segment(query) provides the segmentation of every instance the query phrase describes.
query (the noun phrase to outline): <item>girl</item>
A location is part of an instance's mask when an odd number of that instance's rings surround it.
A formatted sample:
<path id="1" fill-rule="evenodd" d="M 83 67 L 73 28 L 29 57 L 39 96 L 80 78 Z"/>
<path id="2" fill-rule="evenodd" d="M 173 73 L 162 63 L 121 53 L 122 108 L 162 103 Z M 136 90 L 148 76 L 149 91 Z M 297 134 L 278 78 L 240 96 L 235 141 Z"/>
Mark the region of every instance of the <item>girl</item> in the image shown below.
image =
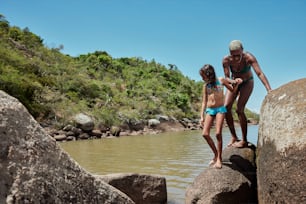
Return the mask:
<path id="1" fill-rule="evenodd" d="M 212 150 L 214 154 L 214 158 L 209 164 L 214 166 L 216 168 L 222 168 L 222 128 L 225 115 L 227 111 L 224 105 L 224 94 L 223 87 L 225 86 L 229 91 L 233 92 L 237 91 L 238 85 L 242 83 L 242 80 L 239 78 L 232 80 L 228 78 L 221 78 L 217 79 L 215 73 L 214 66 L 207 64 L 201 68 L 199 72 L 202 78 L 205 83 L 203 86 L 203 94 L 201 112 L 201 117 L 200 124 L 203 128 L 203 132 L 202 134 L 205 139 Z M 214 142 L 210 136 L 210 130 L 215 118 L 216 120 L 215 124 L 216 130 L 216 136 L 218 143 L 216 149 Z M 205 114 L 205 120 L 203 119 Z"/>

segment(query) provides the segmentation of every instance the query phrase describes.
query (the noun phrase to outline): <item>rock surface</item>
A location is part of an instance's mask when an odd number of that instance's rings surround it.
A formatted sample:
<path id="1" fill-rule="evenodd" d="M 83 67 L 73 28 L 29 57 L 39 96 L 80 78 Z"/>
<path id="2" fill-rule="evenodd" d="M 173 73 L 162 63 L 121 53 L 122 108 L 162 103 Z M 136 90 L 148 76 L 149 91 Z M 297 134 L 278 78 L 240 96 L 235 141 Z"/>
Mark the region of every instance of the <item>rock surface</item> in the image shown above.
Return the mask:
<path id="1" fill-rule="evenodd" d="M 118 189 L 127 195 L 137 204 L 162 204 L 167 203 L 167 198 L 166 179 L 163 177 L 155 175 L 136 174 L 130 173 L 131 174 L 125 173 L 120 173 L 116 174 L 111 174 L 100 177 L 107 183 Z"/>
<path id="2" fill-rule="evenodd" d="M 80 128 L 81 129 L 86 132 L 89 132 L 93 130 L 94 128 L 94 122 L 91 117 L 87 115 L 82 113 L 77 114 L 74 118 L 74 122 L 76 123 L 76 127 Z"/>
<path id="3" fill-rule="evenodd" d="M 86 203 L 128 203 L 134 203 L 128 196 L 105 182 L 101 178 L 92 175 L 85 171 L 60 148 L 54 139 L 51 138 L 44 130 L 33 118 L 18 100 L 8 95 L 2 91 L 0 91 L 0 156 L 0 203 Z"/>
<path id="4" fill-rule="evenodd" d="M 256 149 L 254 145 L 250 145 L 246 148 L 239 148 L 229 147 L 225 148 L 223 152 L 222 169 L 217 169 L 210 167 L 197 176 L 192 184 L 187 188 L 186 193 L 185 204 L 201 204 L 224 203 L 228 204 L 247 203 L 257 203 L 256 178 L 255 153 Z"/>
<path id="5" fill-rule="evenodd" d="M 306 78 L 297 80 L 284 85 L 268 94 L 264 100 L 261 109 L 261 117 L 259 125 L 258 154 L 257 158 L 258 174 L 258 197 L 259 203 L 306 203 L 306 180 L 305 176 L 306 168 Z"/>

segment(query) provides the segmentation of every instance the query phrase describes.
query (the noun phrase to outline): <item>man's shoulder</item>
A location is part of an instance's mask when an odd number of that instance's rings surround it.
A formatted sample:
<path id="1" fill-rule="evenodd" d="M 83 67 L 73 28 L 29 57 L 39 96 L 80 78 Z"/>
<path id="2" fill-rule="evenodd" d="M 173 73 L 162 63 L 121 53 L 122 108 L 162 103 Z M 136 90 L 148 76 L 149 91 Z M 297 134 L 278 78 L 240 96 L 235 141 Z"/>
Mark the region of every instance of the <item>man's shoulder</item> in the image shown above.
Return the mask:
<path id="1" fill-rule="evenodd" d="M 251 59 L 255 59 L 255 57 L 252 53 L 247 51 L 246 53 L 245 51 L 245 54 L 246 58 Z"/>
<path id="2" fill-rule="evenodd" d="M 257 60 L 255 56 L 251 53 L 249 52 L 245 52 L 245 59 L 248 64 L 253 64 L 251 63 L 257 62 Z"/>
<path id="3" fill-rule="evenodd" d="M 229 60 L 230 56 L 231 55 L 225 55 L 223 58 L 223 60 Z"/>
<path id="4" fill-rule="evenodd" d="M 222 61 L 223 65 L 228 65 L 230 61 L 230 55 L 227 55 L 223 57 Z"/>

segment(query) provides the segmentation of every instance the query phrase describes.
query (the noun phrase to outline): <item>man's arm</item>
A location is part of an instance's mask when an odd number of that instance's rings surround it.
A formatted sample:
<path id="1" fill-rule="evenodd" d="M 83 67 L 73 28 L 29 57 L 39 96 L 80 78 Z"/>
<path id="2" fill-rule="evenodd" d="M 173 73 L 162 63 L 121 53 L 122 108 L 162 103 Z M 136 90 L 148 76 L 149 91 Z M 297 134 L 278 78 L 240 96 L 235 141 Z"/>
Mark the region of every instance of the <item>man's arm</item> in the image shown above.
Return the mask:
<path id="1" fill-rule="evenodd" d="M 228 56 L 225 56 L 222 61 L 223 68 L 224 70 L 224 74 L 225 78 L 230 78 L 230 69 L 228 60 Z"/>
<path id="2" fill-rule="evenodd" d="M 265 87 L 268 93 L 269 92 L 272 90 L 268 80 L 267 78 L 260 67 L 260 66 L 255 56 L 254 57 L 251 53 L 247 53 L 247 61 L 250 63 L 254 70 L 256 74 L 261 81 Z"/>

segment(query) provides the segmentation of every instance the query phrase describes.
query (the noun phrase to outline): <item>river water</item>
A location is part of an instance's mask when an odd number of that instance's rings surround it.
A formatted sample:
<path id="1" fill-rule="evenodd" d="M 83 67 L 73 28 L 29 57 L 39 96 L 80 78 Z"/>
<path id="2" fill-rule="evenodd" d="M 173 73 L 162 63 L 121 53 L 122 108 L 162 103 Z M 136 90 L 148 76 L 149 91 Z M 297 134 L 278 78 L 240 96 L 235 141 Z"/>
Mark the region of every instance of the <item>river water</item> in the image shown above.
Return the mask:
<path id="1" fill-rule="evenodd" d="M 185 193 L 186 189 L 201 172 L 208 167 L 209 162 L 213 156 L 212 152 L 202 136 L 200 130 L 194 131 L 170 132 L 154 135 L 124 136 L 117 138 L 105 138 L 92 140 L 72 141 L 60 144 L 83 168 L 92 173 L 101 175 L 113 173 L 133 173 L 154 174 L 162 176 L 166 178 L 168 198 L 168 204 L 183 204 L 185 200 Z M 249 141 L 257 146 L 258 129 L 258 125 L 252 125 L 248 127 L 248 137 Z M 227 145 L 230 139 L 230 134 L 227 128 L 223 128 L 223 148 Z M 241 135 L 240 128 L 236 128 L 239 138 Z M 216 142 L 213 128 L 211 134 Z"/>

